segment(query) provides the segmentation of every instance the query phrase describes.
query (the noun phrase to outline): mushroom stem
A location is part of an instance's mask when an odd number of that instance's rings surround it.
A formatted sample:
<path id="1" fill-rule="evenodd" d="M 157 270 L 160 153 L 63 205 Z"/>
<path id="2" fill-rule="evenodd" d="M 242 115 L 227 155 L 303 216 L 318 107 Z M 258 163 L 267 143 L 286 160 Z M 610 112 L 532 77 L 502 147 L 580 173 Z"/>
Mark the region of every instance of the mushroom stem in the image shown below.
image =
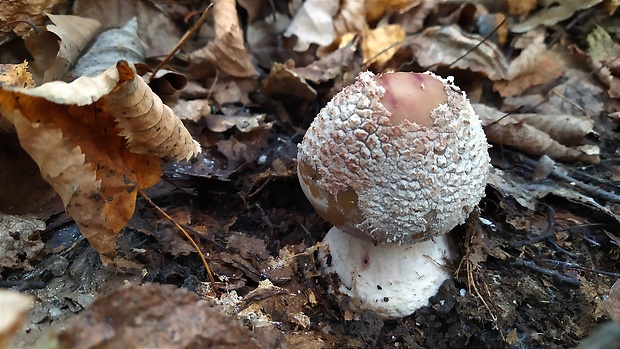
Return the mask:
<path id="1" fill-rule="evenodd" d="M 451 274 L 445 267 L 446 261 L 455 257 L 447 235 L 437 236 L 430 240 L 411 245 L 387 244 L 375 245 L 369 241 L 350 234 L 344 233 L 334 226 L 326 235 L 323 241 L 324 247 L 319 250 L 319 258 L 324 273 L 336 273 L 340 280 L 339 293 L 349 296 L 349 309 L 356 313 L 366 310 L 370 310 L 385 318 L 397 318 L 410 315 L 418 309 L 428 304 L 429 298 L 435 295 L 444 281 L 451 278 Z"/>

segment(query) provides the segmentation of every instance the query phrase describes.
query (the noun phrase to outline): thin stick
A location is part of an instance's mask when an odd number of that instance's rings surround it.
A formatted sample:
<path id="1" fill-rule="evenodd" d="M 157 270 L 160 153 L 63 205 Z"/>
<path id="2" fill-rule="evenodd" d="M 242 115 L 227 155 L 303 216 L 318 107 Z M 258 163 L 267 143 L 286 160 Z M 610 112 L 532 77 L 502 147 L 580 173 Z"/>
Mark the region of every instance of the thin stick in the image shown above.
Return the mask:
<path id="1" fill-rule="evenodd" d="M 185 236 L 197 251 L 206 269 L 213 291 L 218 294 L 215 281 L 213 275 L 204 255 L 196 243 L 185 229 L 170 216 L 162 209 L 157 205 L 140 189 L 138 191 L 143 198 L 161 214 L 166 218 L 172 222 Z"/>
<path id="2" fill-rule="evenodd" d="M 150 83 L 154 78 L 156 73 L 169 62 L 172 58 L 180 49 L 189 38 L 197 31 L 200 26 L 206 19 L 208 12 L 212 8 L 214 4 L 212 2 L 204 11 L 199 19 L 190 30 L 187 31 L 184 35 L 179 41 L 175 47 L 165 58 L 155 69 L 151 74 L 149 78 Z"/>

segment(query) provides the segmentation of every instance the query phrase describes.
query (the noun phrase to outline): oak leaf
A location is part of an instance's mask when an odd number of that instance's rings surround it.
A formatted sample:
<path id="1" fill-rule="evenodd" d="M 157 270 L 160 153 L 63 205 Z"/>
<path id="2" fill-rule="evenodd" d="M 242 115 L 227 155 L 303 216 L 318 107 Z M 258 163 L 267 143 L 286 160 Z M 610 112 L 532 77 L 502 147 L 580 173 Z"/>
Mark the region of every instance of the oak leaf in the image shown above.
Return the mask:
<path id="1" fill-rule="evenodd" d="M 0 113 L 14 124 L 21 145 L 39 166 L 42 175 L 60 196 L 68 213 L 74 218 L 82 232 L 106 264 L 114 256 L 116 236 L 133 214 L 138 190 L 152 186 L 159 181 L 161 174 L 160 156 L 178 159 L 189 158 L 200 152 L 200 148 L 178 118 L 161 101 L 136 74 L 134 66 L 121 60 L 116 66 L 93 78 L 81 77 L 71 83 L 55 81 L 30 89 L 0 89 Z"/>

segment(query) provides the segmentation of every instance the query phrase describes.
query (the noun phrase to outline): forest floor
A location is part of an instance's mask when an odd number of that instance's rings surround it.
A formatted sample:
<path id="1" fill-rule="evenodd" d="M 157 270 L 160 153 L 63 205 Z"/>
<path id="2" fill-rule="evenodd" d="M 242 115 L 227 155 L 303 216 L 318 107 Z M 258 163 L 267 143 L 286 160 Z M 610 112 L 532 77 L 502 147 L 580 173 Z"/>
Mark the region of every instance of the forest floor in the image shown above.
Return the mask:
<path id="1" fill-rule="evenodd" d="M 168 65 L 189 80 L 187 87 L 166 98 L 204 152 L 189 161 L 163 163 L 164 180 L 143 192 L 191 235 L 205 255 L 214 279 L 213 284 L 197 251 L 173 222 L 163 217 L 145 198 L 138 196 L 134 215 L 117 237 L 115 255 L 106 266 L 65 209 L 58 196 L 17 215 L 2 215 L 0 242 L 4 257 L 0 259 L 0 287 L 34 296 L 24 322 L 7 347 L 52 347 L 63 348 L 142 347 L 136 338 L 150 338 L 148 343 L 187 343 L 179 347 L 274 348 L 574 348 L 587 338 L 602 343 L 620 343 L 618 322 L 605 327 L 611 320 L 620 321 L 620 66 L 620 21 L 611 1 L 597 1 L 545 26 L 531 24 L 532 18 L 545 12 L 533 4 L 530 10 L 514 10 L 516 1 L 500 1 L 501 5 L 420 2 L 411 8 L 385 9 L 373 20 L 368 1 L 357 24 L 345 14 L 346 0 L 334 9 L 306 9 L 295 1 L 251 2 L 239 0 L 232 24 L 214 5 L 212 16 Z M 332 293 L 335 280 L 321 273 L 316 251 L 330 225 L 318 216 L 302 192 L 296 175 L 297 146 L 310 122 L 331 97 L 363 70 L 434 71 L 443 76 L 451 75 L 476 105 L 489 139 L 492 164 L 486 194 L 466 224 L 449 233 L 458 243 L 459 257 L 449 263 L 455 278 L 446 281 L 427 306 L 404 318 L 385 320 L 369 311 L 352 317 Z M 142 0 L 93 2 L 59 1 L 53 13 L 95 18 L 108 27 L 121 26 L 133 16 L 138 16 L 138 36 L 149 45 L 145 61 L 153 67 L 168 53 L 205 7 L 202 1 L 167 2 Z M 322 26 L 295 20 L 302 11 L 311 11 L 313 19 L 334 10 L 332 41 L 345 40 L 337 22 L 365 32 L 346 45 L 324 44 Z M 204 47 L 219 40 L 217 27 L 240 26 L 247 50 L 233 51 L 208 46 L 214 57 L 204 53 Z M 0 43 L 0 63 L 18 63 L 30 59 L 19 32 Z M 401 29 L 403 37 L 372 31 L 388 24 Z M 220 316 L 198 311 L 197 303 L 219 310 Z M 372 50 L 372 39 L 393 44 Z M 161 289 L 146 283 L 174 285 Z M 429 48 L 434 43 L 440 46 L 438 53 Z M 368 61 L 387 52 L 380 61 Z"/>

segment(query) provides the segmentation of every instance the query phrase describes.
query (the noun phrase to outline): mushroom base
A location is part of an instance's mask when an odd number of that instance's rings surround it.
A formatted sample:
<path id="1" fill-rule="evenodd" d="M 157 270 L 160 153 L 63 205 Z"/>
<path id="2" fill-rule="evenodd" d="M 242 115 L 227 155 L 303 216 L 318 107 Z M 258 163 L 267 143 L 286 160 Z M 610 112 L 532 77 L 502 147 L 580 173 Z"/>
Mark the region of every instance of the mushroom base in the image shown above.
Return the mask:
<path id="1" fill-rule="evenodd" d="M 386 244 L 376 245 L 369 241 L 344 233 L 334 226 L 324 238 L 325 248 L 318 250 L 323 273 L 336 273 L 341 281 L 336 294 L 349 296 L 349 309 L 356 314 L 367 309 L 385 318 L 396 318 L 408 316 L 420 308 L 427 305 L 430 297 L 435 295 L 444 281 L 451 277 L 451 273 L 445 268 L 446 260 L 454 258 L 449 239 L 446 235 L 437 236 L 431 240 L 411 245 Z"/>

